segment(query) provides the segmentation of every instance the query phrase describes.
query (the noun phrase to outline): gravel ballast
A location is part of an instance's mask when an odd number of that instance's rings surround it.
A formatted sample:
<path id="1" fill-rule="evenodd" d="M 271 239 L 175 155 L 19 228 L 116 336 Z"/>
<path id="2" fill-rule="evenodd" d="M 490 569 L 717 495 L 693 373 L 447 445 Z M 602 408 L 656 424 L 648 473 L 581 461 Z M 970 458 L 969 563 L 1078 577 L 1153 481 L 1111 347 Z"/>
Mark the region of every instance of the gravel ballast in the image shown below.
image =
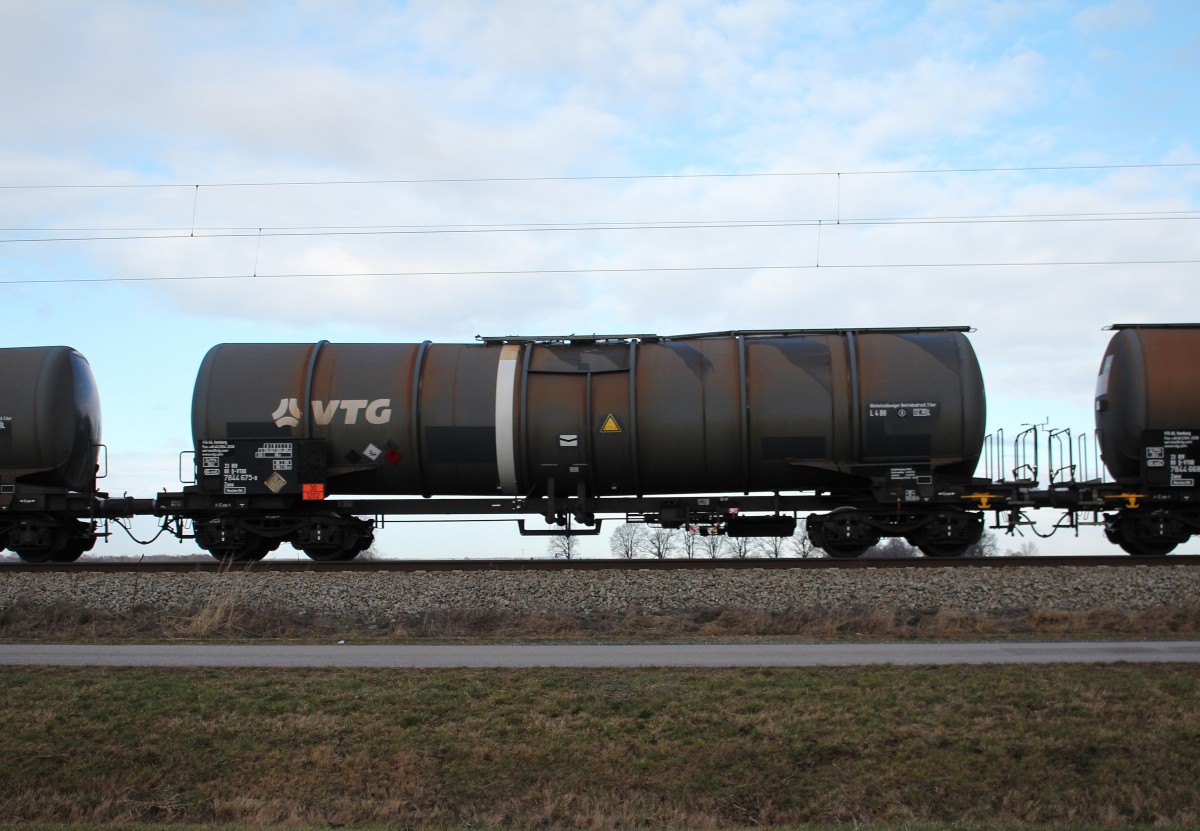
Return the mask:
<path id="1" fill-rule="evenodd" d="M 383 621 L 400 616 L 437 612 L 486 610 L 509 613 L 556 613 L 590 615 L 641 610 L 666 613 L 698 609 L 739 608 L 775 613 L 793 610 L 936 609 L 986 614 L 1032 609 L 1077 612 L 1104 609 L 1138 612 L 1158 607 L 1194 605 L 1200 596 L 1200 569 L 1180 566 L 950 568 L 774 569 L 705 570 L 501 571 L 291 573 L 240 571 L 221 573 L 182 573 L 18 572 L 0 576 L 0 607 L 68 605 L 114 615 L 145 607 L 167 611 L 192 609 L 217 602 L 235 601 L 240 606 L 359 622 Z"/>

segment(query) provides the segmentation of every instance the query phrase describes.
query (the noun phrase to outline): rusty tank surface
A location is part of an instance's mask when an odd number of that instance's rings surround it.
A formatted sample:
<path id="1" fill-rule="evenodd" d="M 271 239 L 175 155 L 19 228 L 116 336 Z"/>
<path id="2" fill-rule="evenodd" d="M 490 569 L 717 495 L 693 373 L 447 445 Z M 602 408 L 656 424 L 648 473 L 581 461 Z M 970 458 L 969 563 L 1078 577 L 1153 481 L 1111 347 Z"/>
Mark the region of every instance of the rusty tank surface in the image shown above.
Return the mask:
<path id="1" fill-rule="evenodd" d="M 1200 530 L 1198 503 L 1200 476 L 1200 324 L 1114 324 L 1114 333 L 1101 362 L 1095 394 L 1096 439 L 1105 465 L 1116 482 L 1122 486 L 1112 513 L 1104 514 L 1104 530 L 1108 540 L 1134 555 L 1155 556 L 1167 554 Z"/>
<path id="2" fill-rule="evenodd" d="M 1200 472 L 1193 469 L 1200 445 L 1200 324 L 1165 324 L 1149 325 L 1117 324 L 1100 365 L 1095 400 L 1097 438 L 1105 465 L 1115 480 L 1169 484 L 1172 480 L 1185 487 L 1192 487 Z"/>

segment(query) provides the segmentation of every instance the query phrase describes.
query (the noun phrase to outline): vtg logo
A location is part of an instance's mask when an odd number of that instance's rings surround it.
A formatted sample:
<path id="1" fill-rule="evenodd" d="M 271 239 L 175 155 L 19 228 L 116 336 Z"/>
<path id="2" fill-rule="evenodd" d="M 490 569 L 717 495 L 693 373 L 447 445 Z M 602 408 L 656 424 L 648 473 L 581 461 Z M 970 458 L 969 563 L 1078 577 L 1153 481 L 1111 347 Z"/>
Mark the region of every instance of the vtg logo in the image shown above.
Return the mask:
<path id="1" fill-rule="evenodd" d="M 370 401 L 361 398 L 353 400 L 310 401 L 311 411 L 316 425 L 323 426 L 331 424 L 338 410 L 343 412 L 343 423 L 350 425 L 356 424 L 361 412 L 369 424 L 385 425 L 391 418 L 390 399 L 378 399 Z M 283 398 L 272 415 L 277 427 L 296 427 L 304 416 L 295 398 Z"/>

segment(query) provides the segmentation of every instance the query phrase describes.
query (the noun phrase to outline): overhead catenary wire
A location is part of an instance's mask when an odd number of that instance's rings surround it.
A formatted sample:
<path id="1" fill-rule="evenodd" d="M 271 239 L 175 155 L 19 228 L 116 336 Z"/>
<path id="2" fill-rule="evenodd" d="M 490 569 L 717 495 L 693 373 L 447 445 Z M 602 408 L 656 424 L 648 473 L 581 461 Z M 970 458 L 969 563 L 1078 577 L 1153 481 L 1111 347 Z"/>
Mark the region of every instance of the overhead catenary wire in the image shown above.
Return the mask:
<path id="1" fill-rule="evenodd" d="M 277 180 L 156 183 L 54 183 L 0 184 L 0 190 L 71 189 L 142 189 L 165 188 L 311 187 L 362 185 L 395 185 L 563 182 L 764 178 L 967 174 L 992 173 L 1108 171 L 1200 168 L 1200 162 L 1166 162 L 1162 163 L 1081 164 L 943 168 L 921 168 L 772 172 L 710 172 L 647 174 L 612 174 L 544 176 L 498 176 L 303 180 Z"/>
<path id="2" fill-rule="evenodd" d="M 309 273 L 303 272 L 257 273 L 262 238 L 357 237 L 735 230 L 813 227 L 819 234 L 824 226 L 872 227 L 936 225 L 1139 223 L 1189 221 L 1200 218 L 1200 211 L 1145 211 L 842 217 L 841 176 L 928 175 L 959 173 L 989 173 L 1200 168 L 1200 162 L 1179 163 L 1063 165 L 1012 167 L 741 173 L 695 173 L 598 176 L 560 176 L 234 182 L 175 184 L 78 184 L 0 185 L 0 190 L 71 188 L 192 188 L 191 226 L 64 226 L 0 228 L 0 245 L 213 239 L 257 238 L 254 268 L 251 273 L 128 277 L 21 278 L 0 279 L 0 285 L 75 283 L 117 283 L 216 280 L 390 277 L 395 278 L 425 277 L 611 274 L 829 269 L 883 269 L 1008 268 L 1190 265 L 1200 261 L 1187 258 L 1082 260 L 1070 259 L 1029 261 L 838 263 L 822 262 L 819 255 L 810 263 L 754 265 L 597 268 L 475 269 Z M 196 225 L 197 206 L 201 187 L 277 187 L 345 185 L 536 182 L 837 176 L 838 186 L 837 218 L 805 218 L 497 223 L 402 225 L 319 225 L 271 226 Z"/>
<path id="3" fill-rule="evenodd" d="M 444 235 L 452 234 L 601 232 L 606 231 L 662 231 L 813 227 L 828 225 L 870 226 L 1091 223 L 1184 221 L 1200 220 L 1200 211 L 1127 212 L 1058 214 L 1024 214 L 910 217 L 876 217 L 829 219 L 699 220 L 619 222 L 411 225 L 309 226 L 244 227 L 232 226 L 195 227 L 187 229 L 175 227 L 117 228 L 0 228 L 0 233 L 50 234 L 55 233 L 87 233 L 91 236 L 34 236 L 0 239 L 0 244 L 29 243 L 204 239 L 283 237 Z"/>
<path id="4" fill-rule="evenodd" d="M 573 275 L 604 275 L 652 273 L 722 272 L 881 269 L 1012 268 L 1135 266 L 1200 265 L 1200 259 L 1146 259 L 1139 260 L 1014 261 L 925 263 L 854 263 L 708 266 L 530 269 L 496 270 L 492 269 L 439 271 L 427 270 L 384 272 L 318 272 L 130 277 L 67 278 L 32 278 L 0 279 L 0 285 L 19 285 L 105 283 L 172 282 L 276 279 L 393 277 L 399 278 L 434 277 Z"/>

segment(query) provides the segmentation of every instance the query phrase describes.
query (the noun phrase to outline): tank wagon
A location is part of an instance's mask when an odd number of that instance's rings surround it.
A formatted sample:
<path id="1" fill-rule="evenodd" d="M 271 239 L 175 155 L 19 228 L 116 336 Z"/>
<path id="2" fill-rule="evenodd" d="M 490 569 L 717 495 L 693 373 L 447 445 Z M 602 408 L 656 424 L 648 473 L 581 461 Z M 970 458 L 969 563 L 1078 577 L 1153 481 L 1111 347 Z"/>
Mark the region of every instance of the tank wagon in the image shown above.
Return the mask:
<path id="1" fill-rule="evenodd" d="M 963 511 L 959 492 L 970 483 L 982 446 L 986 404 L 980 367 L 962 328 L 707 333 L 674 337 L 643 335 L 481 338 L 477 344 L 223 344 L 211 349 L 198 372 L 192 412 L 198 483 L 163 506 L 195 517 L 196 542 L 216 556 L 254 560 L 285 540 L 319 560 L 352 557 L 371 542 L 371 527 L 355 513 L 537 513 L 561 527 L 596 528 L 596 513 L 634 513 L 671 527 L 694 525 L 738 535 L 791 535 L 790 494 L 816 490 L 836 512 L 807 519 L 813 539 L 833 554 L 856 555 L 886 534 L 907 536 L 932 553 L 957 553 L 979 539 L 982 517 Z M 368 506 L 340 496 L 419 497 Z"/>
<path id="2" fill-rule="evenodd" d="M 71 562 L 95 545 L 99 519 L 116 516 L 129 516 L 134 507 L 129 499 L 110 500 L 96 489 L 101 427 L 99 399 L 90 366 L 82 354 L 66 346 L 0 349 L 0 550 L 11 549 L 30 562 Z M 153 503 L 143 499 L 141 507 L 146 510 Z"/>
<path id="3" fill-rule="evenodd" d="M 1117 324 L 1100 366 L 1095 397 L 1096 438 L 1104 463 L 1121 491 L 1110 495 L 1123 506 L 1105 517 L 1106 538 L 1128 552 L 1145 555 L 1166 554 L 1200 530 L 1200 382 L 1200 326 L 1193 324 Z"/>

